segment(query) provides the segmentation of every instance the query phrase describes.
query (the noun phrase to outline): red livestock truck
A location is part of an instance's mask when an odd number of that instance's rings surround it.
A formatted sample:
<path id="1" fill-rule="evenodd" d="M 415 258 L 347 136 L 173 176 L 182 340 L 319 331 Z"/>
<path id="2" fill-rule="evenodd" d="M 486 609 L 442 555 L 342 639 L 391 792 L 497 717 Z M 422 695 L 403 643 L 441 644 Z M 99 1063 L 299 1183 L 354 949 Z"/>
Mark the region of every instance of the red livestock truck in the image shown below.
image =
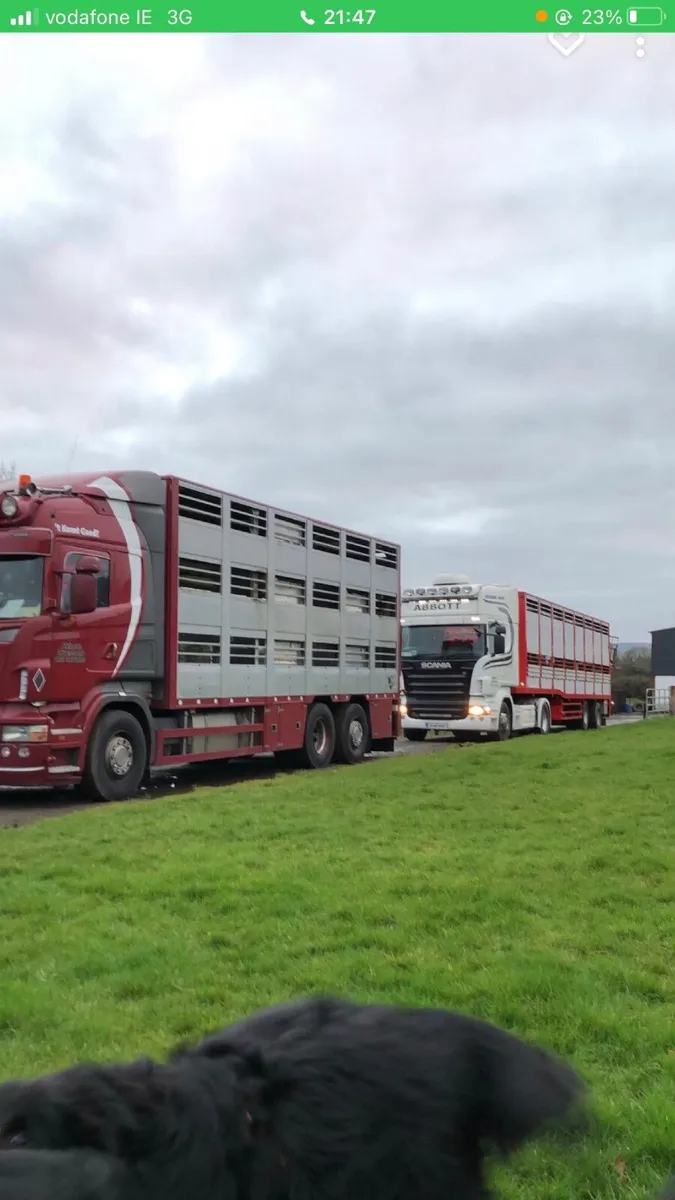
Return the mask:
<path id="1" fill-rule="evenodd" d="M 553 724 L 582 729 L 601 729 L 611 707 L 611 674 L 615 648 L 608 623 L 509 586 L 473 584 L 465 576 L 441 575 L 429 586 L 402 591 L 402 725 L 405 738 L 421 742 L 430 730 L 449 731 L 459 740 L 473 741 L 485 736 L 504 741 L 515 732 L 549 733 Z"/>
<path id="2" fill-rule="evenodd" d="M 356 764 L 370 749 L 391 750 L 399 730 L 399 549 L 396 545 L 175 478 L 144 471 L 125 471 L 107 475 L 81 475 L 0 485 L 0 786 L 59 786 L 84 783 L 89 796 L 118 801 L 133 795 L 152 768 L 172 768 L 201 761 L 272 752 L 319 769 L 334 760 Z"/>

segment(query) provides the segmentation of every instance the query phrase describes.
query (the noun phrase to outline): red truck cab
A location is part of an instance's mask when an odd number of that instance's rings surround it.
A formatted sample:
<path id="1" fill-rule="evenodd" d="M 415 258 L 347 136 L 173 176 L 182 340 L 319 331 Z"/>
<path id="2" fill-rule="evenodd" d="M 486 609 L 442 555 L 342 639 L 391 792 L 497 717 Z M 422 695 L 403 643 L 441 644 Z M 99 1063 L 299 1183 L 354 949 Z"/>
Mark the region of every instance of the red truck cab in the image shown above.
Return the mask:
<path id="1" fill-rule="evenodd" d="M 140 540 L 136 525 L 125 519 L 129 501 L 117 482 L 104 476 L 90 483 L 75 478 L 66 485 L 42 481 L 38 487 L 28 476 L 21 476 L 17 485 L 0 493 L 0 786 L 54 786 L 80 774 L 88 727 L 101 706 L 102 689 L 121 691 L 114 681 L 131 648 L 140 615 L 142 559 L 140 543 L 136 555 L 131 555 L 127 539 Z M 139 577 L 135 591 L 132 578 L 134 570 Z"/>

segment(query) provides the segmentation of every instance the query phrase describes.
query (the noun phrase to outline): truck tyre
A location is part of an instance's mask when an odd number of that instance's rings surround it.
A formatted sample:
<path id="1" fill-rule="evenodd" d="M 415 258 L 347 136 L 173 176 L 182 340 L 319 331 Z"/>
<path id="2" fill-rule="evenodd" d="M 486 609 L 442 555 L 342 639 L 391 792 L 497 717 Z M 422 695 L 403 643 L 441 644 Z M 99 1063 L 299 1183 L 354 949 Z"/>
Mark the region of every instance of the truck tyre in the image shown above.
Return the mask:
<path id="1" fill-rule="evenodd" d="M 105 802 L 123 801 L 136 794 L 146 773 L 148 762 L 148 750 L 144 732 L 138 720 L 127 711 L 108 708 L 98 719 L 89 742 L 83 781 L 83 788 L 87 795 Z"/>
<path id="2" fill-rule="evenodd" d="M 368 717 L 363 707 L 355 702 L 341 707 L 336 716 L 336 730 L 335 761 L 351 765 L 361 762 L 367 753 L 370 741 L 370 729 Z"/>
<path id="3" fill-rule="evenodd" d="M 498 730 L 494 739 L 500 742 L 508 740 L 512 737 L 513 727 L 513 716 L 510 704 L 505 700 L 501 705 L 499 712 L 498 723 Z"/>
<path id="4" fill-rule="evenodd" d="M 594 730 L 600 729 L 605 725 L 604 712 L 604 708 L 601 702 L 595 701 L 590 706 L 590 728 Z"/>
<path id="5" fill-rule="evenodd" d="M 321 769 L 329 766 L 333 759 L 336 745 L 336 732 L 333 714 L 326 704 L 318 703 L 311 708 L 307 717 L 304 742 L 302 754 L 305 764 L 315 769 Z"/>
<path id="6" fill-rule="evenodd" d="M 552 725 L 550 705 L 548 701 L 543 701 L 540 709 L 539 722 L 536 732 L 543 735 L 551 732 Z"/>
<path id="7" fill-rule="evenodd" d="M 404 738 L 412 742 L 422 742 L 426 739 L 428 730 L 413 728 L 403 731 Z"/>

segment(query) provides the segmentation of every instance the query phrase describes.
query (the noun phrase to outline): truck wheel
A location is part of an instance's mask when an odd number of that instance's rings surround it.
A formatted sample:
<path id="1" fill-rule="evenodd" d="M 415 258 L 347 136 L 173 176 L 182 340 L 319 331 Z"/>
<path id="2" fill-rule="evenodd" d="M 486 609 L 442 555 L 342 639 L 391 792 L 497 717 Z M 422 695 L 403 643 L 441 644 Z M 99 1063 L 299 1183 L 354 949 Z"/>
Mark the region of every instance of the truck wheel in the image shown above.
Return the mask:
<path id="1" fill-rule="evenodd" d="M 335 760 L 339 762 L 352 765 L 362 761 L 368 749 L 370 738 L 370 729 L 368 717 L 362 706 L 356 703 L 343 705 L 337 715 L 336 728 Z"/>
<path id="2" fill-rule="evenodd" d="M 404 738 L 412 742 L 422 742 L 426 739 L 428 730 L 424 729 L 420 729 L 412 728 L 413 729 L 404 730 L 403 733 Z"/>
<path id="3" fill-rule="evenodd" d="M 539 725 L 535 732 L 543 735 L 551 732 L 552 725 L 550 705 L 549 705 L 548 701 L 544 701 L 541 706 L 539 721 Z"/>
<path id="4" fill-rule="evenodd" d="M 303 758 L 307 766 L 317 769 L 328 767 L 333 759 L 336 743 L 336 732 L 333 714 L 326 705 L 320 703 L 313 706 L 307 717 L 303 750 Z"/>
<path id="5" fill-rule="evenodd" d="M 96 724 L 88 746 L 83 785 L 87 794 L 106 802 L 123 801 L 136 794 L 146 773 L 148 754 L 145 735 L 139 722 L 134 716 L 124 710 L 108 709 L 101 716 Z"/>
<path id="6" fill-rule="evenodd" d="M 513 722 L 512 711 L 508 702 L 504 701 L 500 708 L 498 722 L 498 729 L 495 740 L 504 741 L 511 739 L 513 728 Z"/>
<path id="7" fill-rule="evenodd" d="M 594 730 L 602 728 L 605 724 L 604 713 L 604 709 L 602 703 L 596 701 L 591 704 L 589 716 L 590 720 L 590 728 Z"/>

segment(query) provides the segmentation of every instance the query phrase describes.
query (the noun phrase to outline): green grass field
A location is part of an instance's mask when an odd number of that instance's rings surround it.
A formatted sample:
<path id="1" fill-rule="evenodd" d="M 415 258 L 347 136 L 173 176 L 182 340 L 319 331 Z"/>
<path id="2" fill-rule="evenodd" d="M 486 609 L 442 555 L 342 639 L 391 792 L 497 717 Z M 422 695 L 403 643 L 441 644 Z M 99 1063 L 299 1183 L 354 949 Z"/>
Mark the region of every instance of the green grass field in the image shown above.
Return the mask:
<path id="1" fill-rule="evenodd" d="M 330 991 L 359 999 L 455 1007 L 497 1022 L 570 1058 L 592 1084 L 600 1127 L 576 1146 L 548 1143 L 528 1151 L 498 1177 L 508 1197 L 533 1200 L 652 1196 L 675 1162 L 675 724 L 664 721 L 476 747 L 320 773 L 301 773 L 187 796 L 99 809 L 0 833 L 0 1076 L 34 1074 L 78 1059 L 161 1054 L 177 1040 L 200 1034 L 254 1008 L 302 993 Z"/>

